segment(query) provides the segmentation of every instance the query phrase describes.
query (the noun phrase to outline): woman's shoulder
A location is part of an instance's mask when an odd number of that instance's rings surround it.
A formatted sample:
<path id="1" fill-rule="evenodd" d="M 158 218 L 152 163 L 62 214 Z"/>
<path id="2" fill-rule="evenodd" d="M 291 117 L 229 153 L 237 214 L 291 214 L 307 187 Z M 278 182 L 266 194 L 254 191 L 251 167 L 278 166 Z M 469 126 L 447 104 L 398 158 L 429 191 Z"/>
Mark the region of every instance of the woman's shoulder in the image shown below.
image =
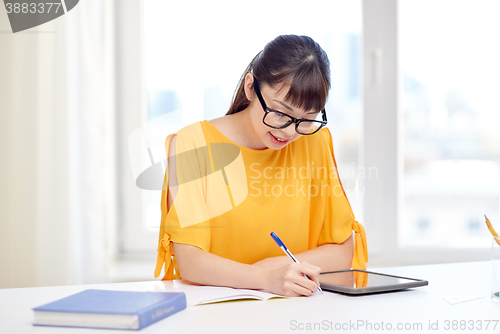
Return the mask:
<path id="1" fill-rule="evenodd" d="M 223 139 L 224 141 L 234 143 L 234 144 L 244 146 L 243 144 L 246 140 L 242 139 L 241 131 L 241 126 L 237 126 L 242 122 L 241 117 L 241 113 L 235 113 L 237 114 L 228 115 L 207 121 L 207 126 L 211 127 L 214 132 L 218 135 L 219 139 Z"/>
<path id="2" fill-rule="evenodd" d="M 203 149 L 209 145 L 225 143 L 233 143 L 222 134 L 219 129 L 210 122 L 212 121 L 202 120 L 183 127 L 174 133 L 170 134 L 165 141 L 165 147 L 168 152 L 172 152 L 175 146 L 175 151 L 179 153 L 196 149 Z"/>
<path id="3" fill-rule="evenodd" d="M 186 136 L 199 135 L 203 128 L 203 122 L 206 122 L 204 121 L 198 121 L 185 126 L 184 126 L 174 133 L 174 135 L 181 136 Z"/>
<path id="4" fill-rule="evenodd" d="M 222 132 L 232 127 L 231 126 L 230 117 L 223 116 L 223 117 L 216 118 L 209 121 L 206 122 L 208 122 L 213 126 Z"/>
<path id="5" fill-rule="evenodd" d="M 199 121 L 186 126 L 180 129 L 176 134 L 180 134 L 186 136 L 198 136 L 202 134 L 210 141 L 210 138 L 215 138 L 219 139 L 220 136 L 226 137 L 230 137 L 231 133 L 234 131 L 228 117 L 227 116 L 208 121 L 208 120 Z"/>
<path id="6" fill-rule="evenodd" d="M 199 147 L 206 146 L 206 141 L 202 127 L 202 122 L 199 121 L 194 123 L 184 126 L 175 132 L 168 135 L 165 140 L 165 148 L 168 155 L 174 152 L 178 153 Z"/>
<path id="7" fill-rule="evenodd" d="M 196 143 L 200 144 L 210 142 L 212 137 L 214 137 L 216 134 L 213 127 L 209 121 L 203 120 L 205 121 L 198 121 L 194 123 L 188 125 L 181 128 L 177 131 L 171 134 L 169 137 L 176 137 L 176 141 L 186 142 L 191 143 Z"/>

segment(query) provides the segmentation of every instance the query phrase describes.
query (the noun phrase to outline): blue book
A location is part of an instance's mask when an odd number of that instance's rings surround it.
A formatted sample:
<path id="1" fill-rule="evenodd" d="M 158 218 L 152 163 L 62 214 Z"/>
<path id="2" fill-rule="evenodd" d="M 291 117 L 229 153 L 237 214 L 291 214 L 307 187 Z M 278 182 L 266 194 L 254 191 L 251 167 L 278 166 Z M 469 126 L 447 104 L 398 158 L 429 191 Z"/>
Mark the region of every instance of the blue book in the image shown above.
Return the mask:
<path id="1" fill-rule="evenodd" d="M 55 326 L 101 328 L 139 330 L 186 308 L 186 298 L 184 293 L 164 292 L 145 292 L 98 290 L 89 289 L 62 299 L 34 308 L 35 317 L 34 325 L 45 326 Z"/>

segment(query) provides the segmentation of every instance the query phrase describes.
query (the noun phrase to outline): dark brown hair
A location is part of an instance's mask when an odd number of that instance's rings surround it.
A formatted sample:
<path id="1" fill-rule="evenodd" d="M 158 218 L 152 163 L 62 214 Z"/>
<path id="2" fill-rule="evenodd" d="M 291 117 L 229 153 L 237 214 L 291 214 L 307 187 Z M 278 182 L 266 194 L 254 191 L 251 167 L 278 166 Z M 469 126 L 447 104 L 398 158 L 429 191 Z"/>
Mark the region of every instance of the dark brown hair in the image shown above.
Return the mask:
<path id="1" fill-rule="evenodd" d="M 237 89 L 234 94 L 230 109 L 226 115 L 237 113 L 248 107 L 250 102 L 246 97 L 244 90 L 245 75 L 252 73 L 261 86 L 266 84 L 272 87 L 282 83 L 291 85 L 285 99 L 292 105 L 299 108 L 303 107 L 307 111 L 319 111 L 324 109 L 330 87 L 330 63 L 324 50 L 310 37 L 293 35 L 280 35 L 266 45 L 262 51 L 258 53 L 248 66 L 240 79 Z"/>

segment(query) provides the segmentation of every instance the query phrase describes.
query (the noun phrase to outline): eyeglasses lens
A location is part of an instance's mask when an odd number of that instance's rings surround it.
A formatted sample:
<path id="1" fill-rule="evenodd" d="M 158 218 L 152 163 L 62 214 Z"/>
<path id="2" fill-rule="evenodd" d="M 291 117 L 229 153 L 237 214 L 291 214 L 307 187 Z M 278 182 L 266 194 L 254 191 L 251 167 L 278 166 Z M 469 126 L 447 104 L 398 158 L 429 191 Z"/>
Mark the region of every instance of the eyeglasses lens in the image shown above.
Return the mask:
<path id="1" fill-rule="evenodd" d="M 268 111 L 264 119 L 265 124 L 274 128 L 283 128 L 290 125 L 293 120 L 289 116 L 279 112 L 275 111 Z M 321 128 L 323 124 L 321 122 L 317 122 L 312 120 L 302 120 L 296 129 L 299 134 L 312 134 Z"/>

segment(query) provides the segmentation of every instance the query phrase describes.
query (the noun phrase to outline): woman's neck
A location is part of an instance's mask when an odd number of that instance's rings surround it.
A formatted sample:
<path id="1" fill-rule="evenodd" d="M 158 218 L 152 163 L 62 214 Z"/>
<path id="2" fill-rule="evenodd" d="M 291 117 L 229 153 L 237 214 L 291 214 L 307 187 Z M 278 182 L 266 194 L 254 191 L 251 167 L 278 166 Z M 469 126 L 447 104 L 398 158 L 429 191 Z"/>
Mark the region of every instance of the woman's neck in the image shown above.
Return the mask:
<path id="1" fill-rule="evenodd" d="M 255 150 L 260 150 L 267 149 L 255 132 L 250 117 L 250 113 L 248 108 L 236 113 L 212 120 L 211 122 L 222 134 L 235 143 L 243 147 Z"/>

